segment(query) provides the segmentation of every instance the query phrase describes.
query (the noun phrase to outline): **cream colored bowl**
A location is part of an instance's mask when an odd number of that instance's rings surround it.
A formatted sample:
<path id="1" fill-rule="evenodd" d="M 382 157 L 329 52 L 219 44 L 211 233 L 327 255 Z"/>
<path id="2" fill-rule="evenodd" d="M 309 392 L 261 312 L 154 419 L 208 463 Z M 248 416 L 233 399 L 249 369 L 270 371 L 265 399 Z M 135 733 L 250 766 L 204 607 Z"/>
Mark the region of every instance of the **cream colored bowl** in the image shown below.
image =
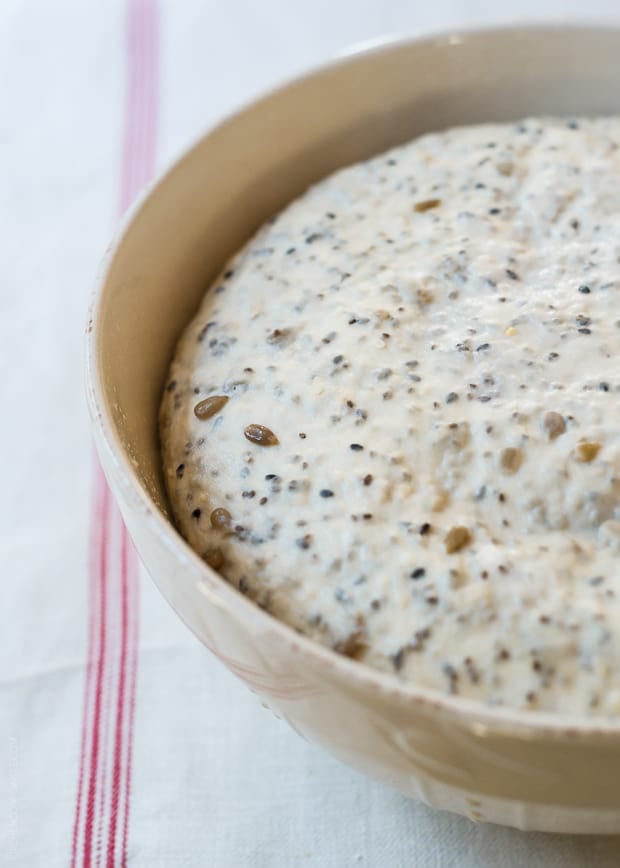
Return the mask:
<path id="1" fill-rule="evenodd" d="M 161 389 L 176 339 L 196 308 L 206 286 L 224 262 L 268 216 L 325 174 L 429 130 L 465 122 L 504 121 L 534 114 L 600 114 L 620 111 L 620 29 L 534 28 L 479 32 L 389 44 L 349 56 L 281 88 L 239 112 L 201 139 L 150 191 L 129 216 L 107 256 L 95 294 L 88 338 L 88 393 L 97 445 L 103 466 L 142 559 L 162 593 L 201 641 L 300 733 L 351 764 L 411 796 L 480 821 L 492 821 L 526 829 L 573 832 L 620 833 L 620 722 L 501 710 L 400 682 L 312 643 L 262 611 L 211 571 L 186 545 L 169 520 L 160 467 L 157 415 Z"/>

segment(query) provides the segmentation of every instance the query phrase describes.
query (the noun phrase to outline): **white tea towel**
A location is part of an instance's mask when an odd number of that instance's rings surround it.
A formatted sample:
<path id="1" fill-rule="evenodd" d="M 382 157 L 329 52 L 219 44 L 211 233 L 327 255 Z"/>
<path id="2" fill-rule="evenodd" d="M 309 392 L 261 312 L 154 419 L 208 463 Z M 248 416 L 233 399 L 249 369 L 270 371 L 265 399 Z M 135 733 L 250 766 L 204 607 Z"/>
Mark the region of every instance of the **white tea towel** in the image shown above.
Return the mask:
<path id="1" fill-rule="evenodd" d="M 267 86 L 335 54 L 346 45 L 396 31 L 412 33 L 489 23 L 487 0 L 439 0 L 426 4 L 394 0 L 313 0 L 226 0 L 2 0 L 0 7 L 0 260 L 0 346 L 2 350 L 0 445 L 3 453 L 0 536 L 0 864 L 20 868 L 83 866 L 151 868 L 347 868 L 352 865 L 373 868 L 565 868 L 620 865 L 620 840 L 533 835 L 468 822 L 408 801 L 343 766 L 299 738 L 258 704 L 255 698 L 197 643 L 164 603 L 139 567 L 93 455 L 83 396 L 83 333 L 88 295 L 98 263 L 119 216 L 144 183 L 207 126 Z M 494 8 L 494 19 L 612 16 L 615 0 L 512 0 Z"/>

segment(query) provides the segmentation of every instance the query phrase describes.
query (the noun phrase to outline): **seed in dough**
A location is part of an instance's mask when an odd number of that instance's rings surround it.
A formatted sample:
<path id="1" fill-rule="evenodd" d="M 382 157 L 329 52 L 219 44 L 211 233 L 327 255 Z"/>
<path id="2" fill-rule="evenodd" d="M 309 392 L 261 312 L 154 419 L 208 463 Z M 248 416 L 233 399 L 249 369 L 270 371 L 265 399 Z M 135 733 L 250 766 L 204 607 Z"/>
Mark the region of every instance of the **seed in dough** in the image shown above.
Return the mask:
<path id="1" fill-rule="evenodd" d="M 601 448 L 601 444 L 597 442 L 580 442 L 577 447 L 577 457 L 579 461 L 586 463 L 593 461 L 597 456 Z"/>
<path id="2" fill-rule="evenodd" d="M 414 206 L 414 210 L 418 213 L 423 213 L 429 210 L 436 208 L 441 204 L 441 199 L 430 199 L 418 202 Z"/>
<path id="3" fill-rule="evenodd" d="M 336 644 L 335 649 L 338 652 L 353 659 L 359 659 L 363 654 L 367 648 L 367 643 L 364 639 L 363 631 L 359 630 L 349 635 L 346 639 Z"/>
<path id="4" fill-rule="evenodd" d="M 524 457 L 522 451 L 515 447 L 508 447 L 503 449 L 500 456 L 500 465 L 503 472 L 511 475 L 517 473 L 523 462 Z"/>
<path id="5" fill-rule="evenodd" d="M 566 423 L 564 417 L 559 413 L 555 411 L 548 411 L 545 415 L 543 421 L 543 426 L 548 436 L 549 440 L 553 440 L 566 432 Z"/>
<path id="6" fill-rule="evenodd" d="M 194 409 L 194 413 L 196 417 L 202 420 L 208 419 L 214 415 L 225 406 L 229 399 L 227 396 L 215 395 L 202 400 L 195 405 Z"/>
<path id="7" fill-rule="evenodd" d="M 210 519 L 211 525 L 214 529 L 221 530 L 226 530 L 230 527 L 232 520 L 231 512 L 224 508 L 216 508 L 211 512 Z"/>
<path id="8" fill-rule="evenodd" d="M 279 441 L 276 435 L 268 428 L 259 424 L 249 424 L 244 430 L 244 435 L 249 441 L 262 446 L 274 446 L 279 444 Z"/>
<path id="9" fill-rule="evenodd" d="M 217 570 L 223 566 L 224 560 L 224 556 L 221 550 L 216 548 L 209 548 L 202 557 L 205 561 L 212 569 Z"/>
<path id="10" fill-rule="evenodd" d="M 448 554 L 456 553 L 466 547 L 471 541 L 472 537 L 469 529 L 463 526 L 455 526 L 449 530 L 444 539 L 445 547 Z"/>

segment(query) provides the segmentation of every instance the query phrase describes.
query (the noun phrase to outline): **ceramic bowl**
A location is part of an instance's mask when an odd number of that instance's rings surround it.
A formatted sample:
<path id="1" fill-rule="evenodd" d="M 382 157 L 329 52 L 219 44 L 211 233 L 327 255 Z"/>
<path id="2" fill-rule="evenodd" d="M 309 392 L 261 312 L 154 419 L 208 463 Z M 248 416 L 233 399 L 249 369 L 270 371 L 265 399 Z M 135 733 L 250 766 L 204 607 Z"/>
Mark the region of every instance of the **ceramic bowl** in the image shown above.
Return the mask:
<path id="1" fill-rule="evenodd" d="M 152 187 L 128 216 L 105 259 L 94 297 L 88 332 L 88 394 L 97 446 L 104 469 L 140 555 L 161 592 L 196 636 L 301 735 L 324 746 L 332 754 L 414 798 L 473 818 L 528 829 L 568 832 L 620 832 L 620 722 L 500 709 L 406 684 L 313 643 L 263 612 L 212 571 L 186 545 L 171 523 L 162 481 L 157 424 L 160 393 L 176 339 L 196 309 L 206 287 L 224 262 L 266 218 L 324 175 L 425 132 L 463 123 L 512 120 L 529 115 L 605 114 L 620 111 L 620 29 L 533 27 L 453 34 L 419 40 L 401 40 L 350 54 L 257 100 L 207 133 Z"/>

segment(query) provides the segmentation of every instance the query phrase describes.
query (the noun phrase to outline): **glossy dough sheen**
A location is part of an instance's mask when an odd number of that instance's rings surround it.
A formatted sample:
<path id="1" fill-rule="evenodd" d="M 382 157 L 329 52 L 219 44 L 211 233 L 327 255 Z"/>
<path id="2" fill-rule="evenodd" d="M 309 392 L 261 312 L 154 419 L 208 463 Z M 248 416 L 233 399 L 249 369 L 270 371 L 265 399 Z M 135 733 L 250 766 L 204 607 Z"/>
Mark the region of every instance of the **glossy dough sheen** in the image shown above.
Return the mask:
<path id="1" fill-rule="evenodd" d="M 258 233 L 218 277 L 177 347 L 162 401 L 161 432 L 166 483 L 179 528 L 195 550 L 259 605 L 321 642 L 420 684 L 509 706 L 605 714 L 620 714 L 620 431 L 618 355 L 620 339 L 620 120 L 567 121 L 534 119 L 515 125 L 483 125 L 433 134 L 335 174 L 308 191 Z M 195 404 L 211 396 L 225 396 L 204 419 L 194 415 Z M 263 426 L 279 442 L 264 446 L 260 436 L 243 435 L 248 426 Z"/>

